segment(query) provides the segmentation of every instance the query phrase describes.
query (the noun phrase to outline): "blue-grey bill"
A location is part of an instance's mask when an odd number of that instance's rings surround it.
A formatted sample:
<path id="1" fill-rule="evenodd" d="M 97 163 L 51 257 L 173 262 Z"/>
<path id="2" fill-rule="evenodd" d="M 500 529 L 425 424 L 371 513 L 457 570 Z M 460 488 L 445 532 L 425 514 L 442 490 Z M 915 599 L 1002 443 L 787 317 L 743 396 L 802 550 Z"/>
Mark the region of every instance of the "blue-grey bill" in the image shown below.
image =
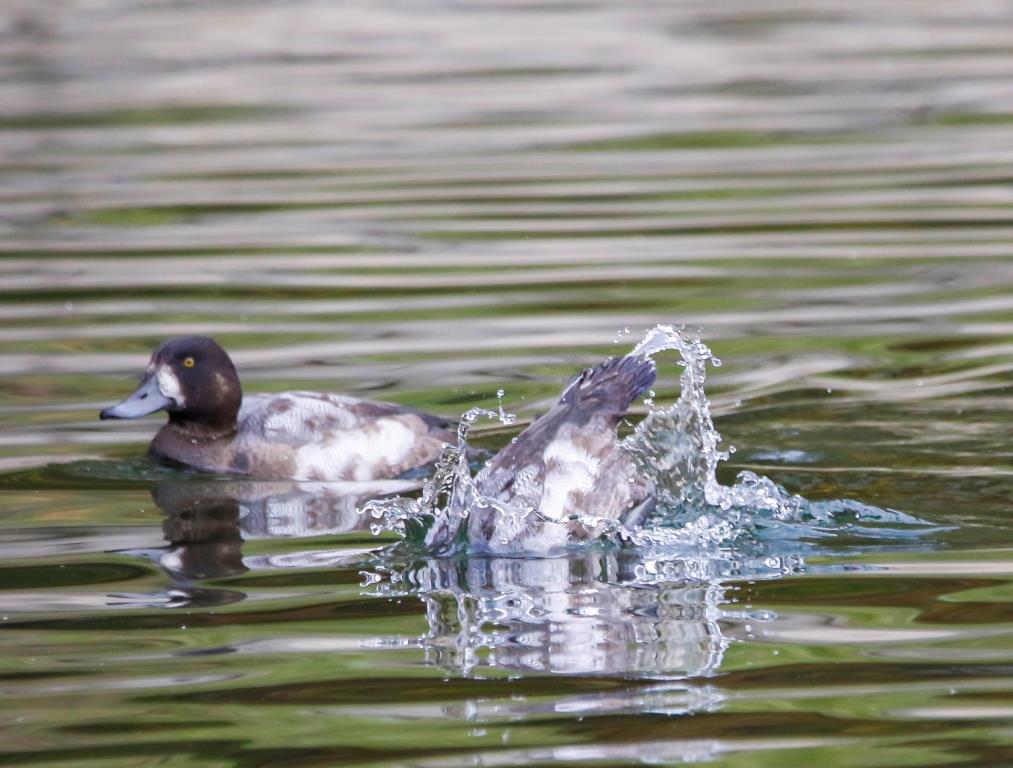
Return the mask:
<path id="1" fill-rule="evenodd" d="M 100 419 L 132 419 L 147 415 L 163 409 L 172 404 L 172 399 L 165 397 L 159 390 L 155 376 L 148 376 L 131 396 L 118 404 L 105 409 L 100 412 Z"/>

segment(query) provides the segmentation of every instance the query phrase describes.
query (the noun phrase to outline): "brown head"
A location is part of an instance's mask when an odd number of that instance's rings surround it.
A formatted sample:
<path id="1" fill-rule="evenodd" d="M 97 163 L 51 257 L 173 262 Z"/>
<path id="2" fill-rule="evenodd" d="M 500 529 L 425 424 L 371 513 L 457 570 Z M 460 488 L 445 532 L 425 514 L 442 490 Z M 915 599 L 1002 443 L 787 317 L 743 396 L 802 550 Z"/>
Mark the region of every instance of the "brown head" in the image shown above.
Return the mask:
<path id="1" fill-rule="evenodd" d="M 201 336 L 184 336 L 170 339 L 162 343 L 154 352 L 136 391 L 124 401 L 100 412 L 101 419 L 132 419 L 162 410 L 168 411 L 170 424 L 192 437 L 217 437 L 233 432 L 243 396 L 237 372 L 227 353 L 212 338 Z"/>

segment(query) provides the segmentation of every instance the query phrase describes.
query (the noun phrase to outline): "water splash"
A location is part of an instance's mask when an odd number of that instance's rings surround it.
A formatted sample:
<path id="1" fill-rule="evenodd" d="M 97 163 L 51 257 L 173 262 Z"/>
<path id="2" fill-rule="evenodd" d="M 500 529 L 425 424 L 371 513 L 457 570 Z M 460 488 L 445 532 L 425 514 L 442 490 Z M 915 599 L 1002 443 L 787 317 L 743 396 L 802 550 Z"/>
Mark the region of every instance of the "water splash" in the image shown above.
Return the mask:
<path id="1" fill-rule="evenodd" d="M 650 330 L 631 353 L 653 356 L 673 350 L 679 354 L 678 363 L 682 368 L 679 399 L 668 407 L 654 408 L 623 443 L 639 471 L 654 482 L 657 504 L 654 513 L 641 530 L 628 532 L 633 541 L 645 544 L 719 543 L 745 536 L 764 536 L 776 538 L 824 538 L 836 532 L 866 538 L 881 538 L 887 535 L 903 538 L 923 534 L 927 523 L 903 512 L 875 507 L 852 500 L 810 501 L 751 471 L 740 471 L 733 486 L 722 485 L 717 478 L 717 467 L 734 453 L 734 447 L 721 448 L 722 437 L 714 425 L 705 388 L 708 363 L 718 368 L 722 363 L 700 339 L 670 325 L 660 325 Z M 878 525 L 902 526 L 885 532 Z"/>
<path id="2" fill-rule="evenodd" d="M 764 614 L 730 606 L 724 590 L 719 584 L 675 582 L 669 573 L 656 570 L 634 552 L 586 552 L 553 558 L 431 558 L 398 564 L 385 559 L 363 574 L 363 586 L 372 594 L 383 597 L 418 597 L 425 606 L 428 631 L 417 640 L 429 662 L 453 673 L 482 677 L 492 668 L 522 673 L 583 674 L 649 674 L 670 677 L 709 676 L 717 672 L 729 643 L 741 635 L 744 625 L 767 620 Z"/>
<path id="3" fill-rule="evenodd" d="M 757 513 L 766 514 L 777 520 L 797 521 L 806 505 L 804 498 L 789 493 L 769 479 L 750 472 L 740 473 L 734 486 L 724 486 L 716 480 L 719 463 L 728 459 L 735 448 L 721 449 L 722 437 L 714 425 L 705 388 L 708 363 L 718 368 L 722 363 L 700 339 L 670 325 L 660 325 L 647 332 L 643 341 L 634 348 L 633 353 L 655 357 L 666 351 L 677 351 L 683 371 L 680 378 L 680 396 L 674 404 L 652 410 L 623 443 L 638 470 L 654 482 L 657 505 L 648 527 L 632 534 L 635 540 L 653 543 L 682 543 L 690 539 L 703 543 L 728 540 L 743 530 L 743 523 Z"/>
<path id="4" fill-rule="evenodd" d="M 447 549 L 455 543 L 463 543 L 464 523 L 473 509 L 493 507 L 515 526 L 522 526 L 527 517 L 533 510 L 521 509 L 486 498 L 477 491 L 469 460 L 470 447 L 468 441 L 469 432 L 475 423 L 482 418 L 494 420 L 504 426 L 511 426 L 516 423 L 516 416 L 505 411 L 502 401 L 504 390 L 498 390 L 499 405 L 496 411 L 480 408 L 472 408 L 462 415 L 457 430 L 457 442 L 444 450 L 430 478 L 425 481 L 421 494 L 416 498 L 397 497 L 371 500 L 362 507 L 360 513 L 372 517 L 371 531 L 376 535 L 385 531 L 397 533 L 408 545 L 420 545 L 430 550 Z"/>
<path id="5" fill-rule="evenodd" d="M 772 480 L 749 471 L 740 472 L 732 486 L 722 485 L 717 478 L 718 466 L 734 452 L 734 447 L 722 448 L 722 436 L 715 427 L 705 389 L 708 366 L 719 367 L 722 363 L 698 337 L 669 324 L 651 328 L 629 354 L 659 359 L 662 353 L 676 351 L 681 369 L 679 398 L 669 406 L 654 406 L 654 392 L 648 396 L 649 413 L 621 443 L 640 475 L 654 484 L 655 509 L 635 526 L 627 527 L 604 509 L 601 516 L 585 515 L 561 523 L 545 518 L 537 509 L 508 503 L 483 495 L 478 489 L 483 474 L 473 475 L 469 460 L 468 433 L 480 418 L 492 419 L 509 426 L 517 420 L 503 408 L 503 390 L 498 390 L 499 405 L 496 411 L 474 407 L 461 417 L 456 444 L 447 448 L 419 497 L 373 500 L 361 510 L 373 518 L 373 532 L 394 531 L 409 545 L 435 555 L 471 549 L 478 543 L 467 541 L 467 518 L 478 510 L 492 510 L 500 522 L 496 531 L 505 544 L 530 525 L 581 525 L 597 540 L 684 552 L 709 548 L 708 568 L 726 560 L 715 553 L 726 545 L 760 539 L 819 540 L 838 533 L 874 539 L 891 537 L 895 530 L 883 531 L 882 526 L 898 526 L 897 538 L 924 534 L 926 523 L 902 512 L 886 510 L 850 500 L 812 502 L 781 487 Z"/>

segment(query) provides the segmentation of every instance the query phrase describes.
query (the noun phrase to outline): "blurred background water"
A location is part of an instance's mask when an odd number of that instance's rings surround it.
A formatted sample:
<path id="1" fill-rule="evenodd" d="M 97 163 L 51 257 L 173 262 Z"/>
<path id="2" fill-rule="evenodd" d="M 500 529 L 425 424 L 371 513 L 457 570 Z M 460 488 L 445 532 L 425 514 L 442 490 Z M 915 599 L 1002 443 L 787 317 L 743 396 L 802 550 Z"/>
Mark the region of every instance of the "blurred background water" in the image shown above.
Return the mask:
<path id="1" fill-rule="evenodd" d="M 0 765 L 505 765 L 712 761 L 733 767 L 1013 764 L 1013 543 L 1008 524 L 1013 486 L 1013 5 L 998 1 L 538 2 L 172 2 L 168 0 L 6 0 L 0 12 Z M 395 400 L 453 416 L 474 405 L 495 406 L 497 388 L 523 422 L 539 412 L 572 372 L 613 352 L 659 321 L 698 327 L 725 365 L 710 375 L 716 425 L 737 449 L 724 473 L 753 469 L 814 500 L 848 497 L 909 512 L 949 530 L 885 547 L 839 537 L 815 553 L 733 568 L 719 580 L 701 578 L 692 561 L 659 565 L 627 551 L 539 561 L 390 562 L 354 512 L 356 501 L 289 486 L 206 483 L 140 460 L 155 422 L 97 423 L 97 409 L 126 395 L 154 344 L 173 333 L 211 333 L 233 352 L 248 390 L 327 389 Z M 678 367 L 669 366 L 656 387 L 661 402 L 678 394 Z M 476 440 L 494 449 L 512 432 L 487 428 Z"/>

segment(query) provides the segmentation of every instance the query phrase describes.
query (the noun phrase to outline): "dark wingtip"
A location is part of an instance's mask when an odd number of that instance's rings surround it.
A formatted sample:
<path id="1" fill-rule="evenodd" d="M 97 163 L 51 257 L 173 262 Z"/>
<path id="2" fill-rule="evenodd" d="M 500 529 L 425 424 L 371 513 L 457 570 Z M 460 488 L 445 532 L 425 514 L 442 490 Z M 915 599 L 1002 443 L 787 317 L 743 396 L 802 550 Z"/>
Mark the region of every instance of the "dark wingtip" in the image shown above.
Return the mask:
<path id="1" fill-rule="evenodd" d="M 111 408 L 105 408 L 100 411 L 99 416 L 100 420 L 107 420 L 116 418 L 110 412 Z"/>
<path id="2" fill-rule="evenodd" d="M 632 401 L 647 391 L 656 378 L 656 368 L 653 359 L 638 355 L 629 355 L 621 358 L 612 358 L 594 368 L 584 371 L 563 395 L 562 402 L 574 401 L 584 410 L 609 410 L 619 413 L 624 412 Z"/>

